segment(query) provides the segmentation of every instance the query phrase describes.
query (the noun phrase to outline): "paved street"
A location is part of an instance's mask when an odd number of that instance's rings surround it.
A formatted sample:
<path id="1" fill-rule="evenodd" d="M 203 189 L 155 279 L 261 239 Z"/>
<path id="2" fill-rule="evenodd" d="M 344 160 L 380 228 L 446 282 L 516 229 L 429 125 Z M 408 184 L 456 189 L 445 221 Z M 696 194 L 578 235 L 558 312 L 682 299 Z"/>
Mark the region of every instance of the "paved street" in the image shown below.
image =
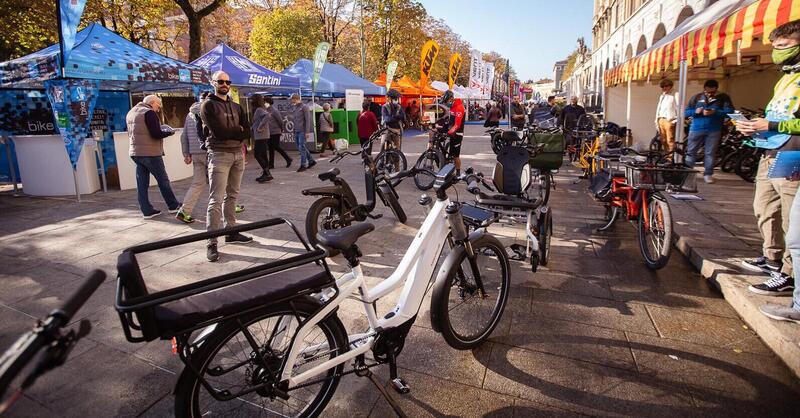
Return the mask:
<path id="1" fill-rule="evenodd" d="M 413 387 L 410 395 L 394 395 L 408 416 L 532 416 L 691 416 L 760 417 L 795 416 L 800 408 L 800 383 L 694 268 L 675 250 L 668 266 L 654 274 L 641 261 L 634 226 L 621 222 L 605 233 L 593 232 L 602 222 L 603 209 L 585 192 L 586 183 L 572 184 L 577 172 L 566 166 L 556 178 L 557 188 L 551 199 L 555 224 L 550 265 L 532 274 L 527 264 L 513 262 L 513 291 L 501 324 L 488 342 L 475 351 L 453 351 L 429 326 L 427 300 L 399 358 L 400 374 Z M 4 349 L 34 321 L 62 303 L 89 270 L 100 267 L 112 276 L 77 315 L 92 322 L 93 332 L 77 346 L 67 365 L 43 377 L 9 415 L 16 417 L 172 416 L 172 389 L 181 366 L 166 340 L 134 345 L 125 341 L 113 304 L 116 255 L 129 245 L 202 231 L 203 224 L 184 226 L 165 214 L 153 220 L 142 220 L 133 191 L 88 195 L 80 205 L 71 199 L 38 199 L 0 194 L 0 349 Z M 161 290 L 284 256 L 299 246 L 285 230 L 255 232 L 257 243 L 248 247 L 220 245 L 220 263 L 206 263 L 203 245 L 188 245 L 142 257 L 140 262 L 147 285 Z M 299 174 L 281 167 L 273 172 L 274 182 L 257 185 L 257 163 L 248 164 L 240 200 L 248 209 L 239 218 L 245 222 L 280 216 L 302 225 L 312 198 L 302 196 L 299 190 L 322 183 L 315 176 L 332 165 L 322 160 L 314 170 Z M 410 218 L 407 226 L 396 223 L 390 211 L 379 203 L 376 230 L 359 241 L 365 272 L 373 285 L 392 272 L 418 228 L 424 214 L 416 202 L 420 193 L 409 180 L 400 186 L 401 202 Z M 359 417 L 388 417 L 392 411 L 369 381 L 351 375 L 345 378 L 324 416 Z M 494 158 L 480 126 L 468 126 L 462 157 L 465 165 L 490 173 Z M 358 195 L 363 197 L 363 176 L 358 159 L 350 157 L 337 165 Z M 353 301 L 338 313 L 353 333 L 366 326 L 358 302 Z M 496 226 L 493 230 L 507 243 L 522 242 L 522 227 Z M 425 145 L 424 138 L 406 138 L 403 146 L 412 163 Z M 347 271 L 344 259 L 333 258 L 330 265 L 338 275 Z M 156 187 L 151 187 L 151 202 L 167 212 Z M 187 190 L 188 179 L 173 184 L 179 198 Z M 397 292 L 378 305 L 383 312 L 393 305 Z M 461 187 L 460 198 L 471 197 Z"/>

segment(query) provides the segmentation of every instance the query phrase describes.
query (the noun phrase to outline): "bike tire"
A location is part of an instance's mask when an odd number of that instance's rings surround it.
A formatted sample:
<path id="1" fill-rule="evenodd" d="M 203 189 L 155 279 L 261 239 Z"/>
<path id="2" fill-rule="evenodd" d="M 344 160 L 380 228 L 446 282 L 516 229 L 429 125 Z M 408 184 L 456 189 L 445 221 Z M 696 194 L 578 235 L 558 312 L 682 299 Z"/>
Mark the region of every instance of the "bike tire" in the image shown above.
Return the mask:
<path id="1" fill-rule="evenodd" d="M 550 193 L 552 186 L 552 175 L 549 171 L 545 170 L 534 169 L 532 177 L 533 178 L 533 182 L 539 189 L 539 194 L 542 200 L 541 205 L 547 205 L 549 201 Z"/>
<path id="2" fill-rule="evenodd" d="M 465 312 L 459 308 L 466 303 L 460 295 L 469 284 L 469 277 L 465 276 L 465 271 L 471 272 L 472 268 L 468 260 L 466 250 L 462 247 L 457 247 L 450 254 L 444 265 L 448 266 L 443 279 L 437 279 L 437 288 L 431 299 L 431 322 L 435 323 L 434 328 L 440 332 L 448 345 L 455 349 L 464 350 L 472 349 L 478 346 L 488 338 L 499 322 L 506 306 L 511 283 L 509 261 L 504 247 L 498 239 L 488 234 L 483 234 L 471 241 L 474 252 L 478 258 L 477 263 L 484 280 L 484 286 L 488 295 L 497 290 L 497 299 L 492 307 L 486 323 L 473 334 L 463 335 L 459 327 L 454 325 L 459 318 L 477 318 L 476 312 Z M 480 267 L 483 260 L 492 261 L 493 269 Z M 488 282 L 490 271 L 495 281 Z M 482 301 L 489 299 L 477 296 L 473 298 Z M 451 301 L 458 304 L 452 306 Z"/>
<path id="3" fill-rule="evenodd" d="M 329 224 L 324 229 L 336 229 L 351 225 L 349 219 L 342 219 L 340 211 L 340 203 L 336 198 L 330 197 L 323 197 L 313 202 L 307 213 L 305 224 L 307 239 L 312 246 L 316 246 L 318 243 L 316 236 L 320 229 L 319 218 L 326 210 L 330 211 L 327 216 L 335 216 L 339 219 L 333 225 Z M 330 258 L 341 253 L 337 249 L 328 249 Z"/>
<path id="4" fill-rule="evenodd" d="M 539 236 L 537 237 L 539 246 L 539 264 L 542 266 L 546 266 L 548 262 L 549 258 L 552 233 L 552 214 L 548 210 L 538 224 Z"/>
<path id="5" fill-rule="evenodd" d="M 735 169 L 736 174 L 746 181 L 753 183 L 755 180 L 759 157 L 754 151 L 749 151 L 742 155 L 737 162 Z"/>
<path id="6" fill-rule="evenodd" d="M 721 171 L 728 173 L 733 172 L 735 169 L 736 165 L 739 155 L 738 151 L 731 151 L 723 157 L 720 167 Z"/>
<path id="7" fill-rule="evenodd" d="M 427 169 L 437 174 L 439 170 L 442 167 L 444 158 L 438 150 L 428 149 L 418 159 L 414 167 L 418 169 L 423 168 Z M 418 173 L 414 175 L 414 183 L 419 190 L 425 191 L 432 188 L 436 178 L 426 173 Z"/>
<path id="8" fill-rule="evenodd" d="M 651 194 L 647 199 L 648 214 L 647 227 L 645 224 L 644 211 L 640 209 L 638 223 L 638 235 L 640 251 L 647 267 L 653 270 L 661 269 L 668 263 L 671 252 L 672 236 L 672 222 L 671 211 L 668 203 L 664 198 L 657 194 Z M 658 229 L 654 231 L 653 224 L 658 225 Z M 653 243 L 654 249 L 649 247 L 649 242 Z"/>
<path id="9" fill-rule="evenodd" d="M 389 177 L 394 174 L 407 170 L 407 160 L 404 154 L 400 151 L 396 149 L 389 149 L 380 152 L 376 158 L 375 163 L 378 171 L 384 173 L 385 176 Z M 396 187 L 403 179 L 396 178 L 391 181 L 392 186 Z"/>
<path id="10" fill-rule="evenodd" d="M 390 183 L 386 181 L 386 184 L 380 185 L 379 184 L 377 192 L 381 195 L 381 198 L 384 202 L 391 210 L 395 216 L 397 220 L 404 224 L 407 222 L 407 216 L 398 199 L 393 189 L 390 189 Z"/>
<path id="11" fill-rule="evenodd" d="M 213 386 L 218 385 L 223 378 L 243 367 L 247 369 L 241 383 L 230 389 L 250 385 L 258 372 L 264 377 L 259 383 L 277 378 L 268 375 L 271 370 L 280 370 L 282 366 L 280 355 L 276 355 L 273 346 L 278 339 L 284 342 L 285 338 L 264 340 L 271 343 L 267 350 L 263 349 L 265 344 L 259 344 L 263 356 L 270 356 L 268 365 L 256 365 L 262 361 L 254 352 L 250 358 L 244 357 L 244 364 L 237 364 L 223 375 L 210 363 L 226 348 L 232 354 L 239 349 L 246 353 L 253 350 L 245 338 L 240 338 L 241 330 L 237 320 L 252 334 L 260 331 L 254 326 L 258 324 L 264 333 L 271 329 L 274 334 L 278 328 L 278 323 L 273 327 L 263 327 L 263 323 L 275 318 L 279 322 L 283 317 L 287 321 L 300 320 L 310 318 L 319 309 L 319 304 L 304 298 L 287 303 L 269 306 L 253 313 L 219 323 L 203 343 L 198 346 L 191 356 L 192 367 L 205 377 Z M 180 418 L 199 418 L 207 415 L 216 416 L 224 415 L 224 409 L 218 415 L 209 409 L 213 406 L 201 405 L 203 396 L 216 403 L 222 408 L 244 408 L 256 405 L 261 413 L 268 402 L 276 409 L 281 406 L 275 403 L 283 400 L 278 397 L 271 398 L 255 391 L 230 401 L 215 401 L 201 384 L 197 374 L 188 366 L 183 370 L 175 389 L 175 417 Z M 316 417 L 322 412 L 336 391 L 344 365 L 341 364 L 327 371 L 328 379 L 314 385 L 296 391 L 288 390 L 290 396 L 299 397 L 298 393 L 310 392 L 314 396 L 313 388 L 319 385 L 319 390 L 308 405 L 294 417 Z M 321 333 L 311 331 L 317 336 L 322 335 L 329 348 L 330 358 L 347 350 L 347 336 L 345 328 L 336 314 L 327 317 L 317 325 Z M 314 360 L 308 362 L 313 368 Z"/>

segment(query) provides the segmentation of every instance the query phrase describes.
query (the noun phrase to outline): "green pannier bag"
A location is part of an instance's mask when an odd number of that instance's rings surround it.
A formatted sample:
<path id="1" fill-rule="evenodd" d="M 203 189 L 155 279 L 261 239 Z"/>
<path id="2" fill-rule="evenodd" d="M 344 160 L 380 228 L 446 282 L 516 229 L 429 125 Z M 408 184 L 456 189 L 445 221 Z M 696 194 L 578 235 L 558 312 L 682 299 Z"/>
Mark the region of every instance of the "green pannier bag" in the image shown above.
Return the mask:
<path id="1" fill-rule="evenodd" d="M 555 170 L 560 168 L 563 162 L 563 155 L 565 148 L 565 137 L 563 133 L 536 133 L 532 139 L 531 143 L 536 144 L 545 143 L 543 152 L 529 160 L 531 168 Z"/>

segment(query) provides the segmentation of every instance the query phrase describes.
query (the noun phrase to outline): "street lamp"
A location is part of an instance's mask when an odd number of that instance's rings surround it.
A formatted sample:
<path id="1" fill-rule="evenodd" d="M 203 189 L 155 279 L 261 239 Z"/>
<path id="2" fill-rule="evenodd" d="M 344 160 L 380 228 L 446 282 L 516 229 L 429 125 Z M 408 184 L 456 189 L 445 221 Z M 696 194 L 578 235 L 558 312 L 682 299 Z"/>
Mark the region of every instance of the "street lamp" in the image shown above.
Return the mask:
<path id="1" fill-rule="evenodd" d="M 366 54 L 365 45 L 364 22 L 364 11 L 371 11 L 375 8 L 370 4 L 365 4 L 365 0 L 360 0 L 360 10 L 361 14 L 360 25 L 360 32 L 361 54 L 361 77 L 365 79 Z"/>

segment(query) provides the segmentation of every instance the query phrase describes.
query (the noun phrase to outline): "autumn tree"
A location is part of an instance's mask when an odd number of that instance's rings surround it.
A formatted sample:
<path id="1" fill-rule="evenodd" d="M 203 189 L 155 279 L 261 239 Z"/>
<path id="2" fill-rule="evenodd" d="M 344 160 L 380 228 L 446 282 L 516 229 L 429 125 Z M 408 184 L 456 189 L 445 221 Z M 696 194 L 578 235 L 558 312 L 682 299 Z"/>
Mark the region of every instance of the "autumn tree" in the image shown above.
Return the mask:
<path id="1" fill-rule="evenodd" d="M 269 68 L 280 70 L 292 64 L 300 58 L 312 58 L 317 43 L 321 40 L 322 35 L 315 18 L 309 11 L 299 8 L 285 8 L 262 14 L 256 17 L 250 36 L 251 59 Z"/>
<path id="2" fill-rule="evenodd" d="M 193 61 L 202 55 L 202 20 L 221 6 L 227 0 L 173 0 L 180 8 L 186 16 L 188 24 L 190 38 L 189 51 L 189 61 Z"/>
<path id="3" fill-rule="evenodd" d="M 36 51 L 58 41 L 57 30 L 56 13 L 51 0 L 9 0 L 8 5 L 0 8 L 0 19 L 3 23 L 0 33 L 0 61 L 4 61 L 22 56 Z"/>
<path id="4" fill-rule="evenodd" d="M 427 39 L 423 29 L 427 13 L 423 6 L 419 2 L 412 0 L 378 0 L 371 2 L 372 7 L 365 15 L 364 25 L 367 31 L 366 35 L 367 43 L 367 78 L 374 79 L 384 72 L 389 61 L 395 60 L 398 62 L 397 77 L 408 75 L 415 79 L 414 74 L 419 74 L 420 49 Z"/>
<path id="5" fill-rule="evenodd" d="M 322 40 L 330 44 L 328 59 L 331 63 L 336 63 L 339 57 L 338 51 L 339 41 L 345 31 L 349 29 L 355 18 L 353 11 L 354 0 L 303 0 L 298 2 L 297 7 L 308 7 L 316 19 L 316 24 L 321 31 L 322 36 Z"/>

